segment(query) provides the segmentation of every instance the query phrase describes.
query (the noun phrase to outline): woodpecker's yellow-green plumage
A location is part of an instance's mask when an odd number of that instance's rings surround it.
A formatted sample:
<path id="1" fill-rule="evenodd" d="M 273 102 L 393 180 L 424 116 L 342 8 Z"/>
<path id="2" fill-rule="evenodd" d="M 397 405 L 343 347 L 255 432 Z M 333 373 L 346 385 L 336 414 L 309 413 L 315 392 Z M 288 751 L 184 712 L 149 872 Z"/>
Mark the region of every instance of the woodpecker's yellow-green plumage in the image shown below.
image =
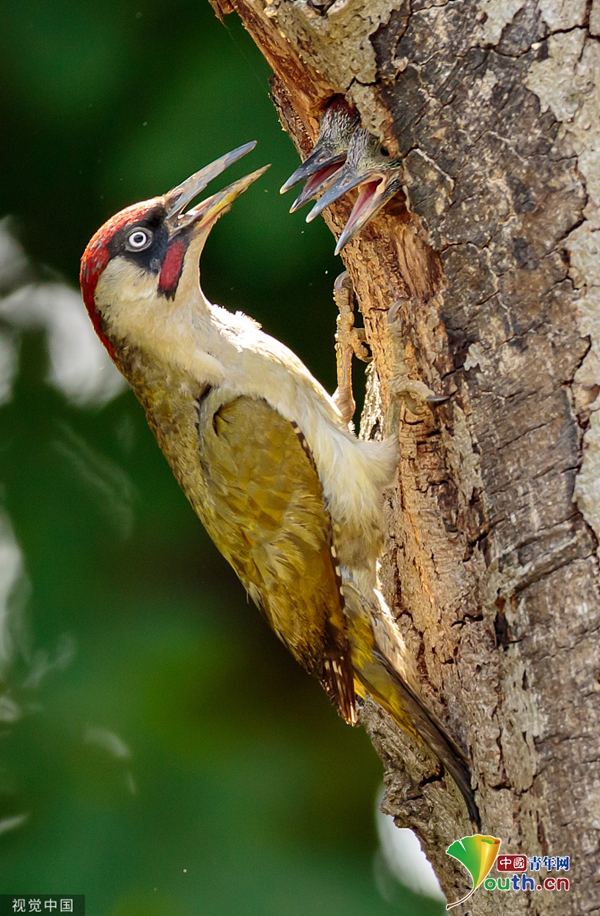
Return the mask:
<path id="1" fill-rule="evenodd" d="M 334 402 L 293 353 L 263 332 L 253 320 L 208 303 L 200 288 L 198 265 L 203 245 L 216 219 L 263 170 L 253 173 L 185 212 L 185 207 L 223 168 L 252 148 L 249 144 L 211 164 L 166 195 L 129 207 L 108 221 L 91 240 L 82 258 L 81 281 L 86 304 L 99 335 L 144 408 L 150 425 L 182 489 L 210 535 L 272 627 L 297 660 L 322 683 L 346 721 L 356 723 L 356 695 L 370 694 L 406 731 L 423 738 L 453 776 L 465 798 L 472 820 L 477 817 L 464 757 L 420 700 L 417 676 L 377 584 L 377 563 L 383 542 L 382 489 L 392 481 L 397 459 L 395 446 L 389 442 L 360 442 L 349 430 Z"/>
<path id="2" fill-rule="evenodd" d="M 340 588 L 341 582 L 332 562 L 332 535 L 330 519 L 325 509 L 320 482 L 309 454 L 303 446 L 301 432 L 262 399 L 239 397 L 223 403 L 221 392 L 212 392 L 201 402 L 198 427 L 201 462 L 207 495 L 202 505 L 194 506 L 217 547 L 233 567 L 249 594 L 265 615 L 271 627 L 296 658 L 309 672 L 317 675 L 347 720 L 355 722 L 353 675 Z"/>

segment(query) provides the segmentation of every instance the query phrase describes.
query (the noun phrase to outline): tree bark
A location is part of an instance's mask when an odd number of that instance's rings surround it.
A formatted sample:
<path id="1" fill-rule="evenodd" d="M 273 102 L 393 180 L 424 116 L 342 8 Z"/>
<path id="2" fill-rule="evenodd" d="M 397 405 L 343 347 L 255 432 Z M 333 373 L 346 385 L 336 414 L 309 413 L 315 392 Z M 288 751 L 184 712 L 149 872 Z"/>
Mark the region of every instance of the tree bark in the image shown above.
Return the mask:
<path id="1" fill-rule="evenodd" d="M 476 893 L 476 913 L 600 914 L 597 855 L 600 836 L 599 624 L 597 541 L 600 531 L 600 102 L 600 0 L 335 0 L 210 0 L 220 14 L 236 11 L 273 69 L 272 92 L 280 117 L 303 157 L 311 150 L 326 101 L 340 93 L 359 108 L 363 125 L 405 162 L 405 188 L 342 254 L 356 290 L 375 361 L 362 435 L 397 434 L 401 451 L 397 486 L 387 501 L 389 540 L 382 570 L 385 590 L 403 635 L 417 660 L 427 701 L 469 757 L 484 832 L 501 838 L 503 852 L 571 857 L 569 892 Z M 450 901 L 467 888 L 461 868 L 444 852 L 450 842 L 472 832 L 461 801 L 424 750 L 398 731 L 374 704 L 367 704 L 361 718 L 386 766 L 384 810 L 417 832 Z M 325 213 L 332 232 L 338 236 L 353 203 L 351 195 Z M 422 400 L 426 388 L 449 399 L 437 408 Z"/>

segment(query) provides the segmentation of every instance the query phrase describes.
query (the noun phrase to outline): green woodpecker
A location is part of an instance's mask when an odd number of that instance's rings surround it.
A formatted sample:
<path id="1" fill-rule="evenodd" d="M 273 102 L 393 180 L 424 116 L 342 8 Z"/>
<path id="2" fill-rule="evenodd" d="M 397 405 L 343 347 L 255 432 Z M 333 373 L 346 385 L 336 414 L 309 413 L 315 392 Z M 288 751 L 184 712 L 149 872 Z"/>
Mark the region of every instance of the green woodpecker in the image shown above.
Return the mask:
<path id="1" fill-rule="evenodd" d="M 212 226 L 233 200 L 266 170 L 259 169 L 186 211 L 186 207 L 213 178 L 255 146 L 250 143 L 222 157 L 164 195 L 128 207 L 109 220 L 92 238 L 82 258 L 81 283 L 84 299 L 96 331 L 143 406 L 151 428 L 182 489 L 220 552 L 227 559 L 279 638 L 303 666 L 320 681 L 347 722 L 357 723 L 356 695 L 370 695 L 416 738 L 419 733 L 456 780 L 473 818 L 477 816 L 463 755 L 421 702 L 416 674 L 378 587 L 377 564 L 382 545 L 382 490 L 393 480 L 397 458 L 393 442 L 360 442 L 349 430 L 333 400 L 289 349 L 261 331 L 256 322 L 240 313 L 233 314 L 207 301 L 199 282 L 199 257 Z"/>

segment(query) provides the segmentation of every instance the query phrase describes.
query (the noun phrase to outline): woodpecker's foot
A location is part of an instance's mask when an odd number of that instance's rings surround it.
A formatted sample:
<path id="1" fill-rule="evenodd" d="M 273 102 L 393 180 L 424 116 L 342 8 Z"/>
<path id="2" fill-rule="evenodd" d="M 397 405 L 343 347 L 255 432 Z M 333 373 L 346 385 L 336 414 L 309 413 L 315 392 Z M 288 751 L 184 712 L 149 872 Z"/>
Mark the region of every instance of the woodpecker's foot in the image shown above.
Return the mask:
<path id="1" fill-rule="evenodd" d="M 410 308 L 418 308 L 423 304 L 421 299 L 399 299 L 392 303 L 388 311 L 388 327 L 394 345 L 395 355 L 395 372 L 391 382 L 391 392 L 400 400 L 416 415 L 422 414 L 424 403 L 433 407 L 439 406 L 449 400 L 449 395 L 439 395 L 432 391 L 422 380 L 410 378 L 408 374 L 409 370 L 407 364 L 406 343 L 404 335 L 403 309 Z"/>
<path id="2" fill-rule="evenodd" d="M 309 222 L 331 204 L 353 188 L 359 187 L 358 197 L 342 233 L 336 245 L 335 254 L 339 253 L 351 239 L 355 237 L 379 211 L 402 187 L 403 175 L 403 160 L 399 158 L 391 158 L 382 147 L 380 141 L 363 128 L 359 127 L 354 130 L 348 148 L 346 160 L 335 180 L 308 214 L 306 221 Z"/>
<path id="3" fill-rule="evenodd" d="M 336 345 L 337 378 L 338 386 L 333 396 L 334 402 L 340 411 L 345 422 L 350 426 L 356 409 L 356 404 L 353 396 L 352 375 L 352 357 L 355 356 L 364 362 L 371 362 L 371 357 L 365 344 L 366 336 L 364 328 L 354 328 L 354 289 L 348 272 L 344 271 L 337 278 L 334 284 L 334 297 L 339 313 L 337 318 Z"/>
<path id="4" fill-rule="evenodd" d="M 449 397 L 435 395 L 433 391 L 421 380 L 413 379 L 403 376 L 398 376 L 392 380 L 391 387 L 392 393 L 399 398 L 408 406 L 412 413 L 418 414 L 422 412 L 423 408 L 421 405 L 425 403 L 433 407 L 438 406 L 446 402 Z"/>

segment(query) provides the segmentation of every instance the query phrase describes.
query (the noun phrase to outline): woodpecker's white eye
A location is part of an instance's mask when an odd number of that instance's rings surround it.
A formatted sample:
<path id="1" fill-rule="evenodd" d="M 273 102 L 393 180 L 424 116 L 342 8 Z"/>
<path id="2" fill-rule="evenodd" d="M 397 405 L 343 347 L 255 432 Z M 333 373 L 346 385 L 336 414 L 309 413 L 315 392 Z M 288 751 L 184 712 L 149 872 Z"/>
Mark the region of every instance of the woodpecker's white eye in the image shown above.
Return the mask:
<path id="1" fill-rule="evenodd" d="M 130 233 L 126 241 L 126 247 L 133 251 L 140 251 L 146 249 L 152 243 L 152 232 L 147 229 L 137 228 Z"/>

